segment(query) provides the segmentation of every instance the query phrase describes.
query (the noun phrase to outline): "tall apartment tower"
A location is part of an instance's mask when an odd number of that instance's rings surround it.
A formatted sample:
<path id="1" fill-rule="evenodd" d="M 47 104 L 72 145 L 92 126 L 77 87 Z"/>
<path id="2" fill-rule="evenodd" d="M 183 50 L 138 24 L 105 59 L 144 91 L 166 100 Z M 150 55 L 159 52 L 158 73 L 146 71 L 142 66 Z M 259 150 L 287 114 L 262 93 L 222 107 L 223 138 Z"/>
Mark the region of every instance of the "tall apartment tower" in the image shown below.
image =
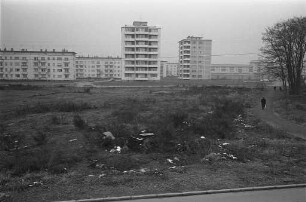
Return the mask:
<path id="1" fill-rule="evenodd" d="M 212 44 L 212 40 L 205 40 L 201 37 L 197 37 L 189 36 L 185 39 L 179 41 L 179 60 L 178 75 L 180 79 L 211 79 L 211 56 Z"/>
<path id="2" fill-rule="evenodd" d="M 148 26 L 146 22 L 134 21 L 132 25 L 128 26 L 128 24 L 121 28 L 122 40 L 122 80 L 160 80 L 160 59 L 159 61 L 160 53 L 160 32 L 161 28 L 154 26 Z"/>

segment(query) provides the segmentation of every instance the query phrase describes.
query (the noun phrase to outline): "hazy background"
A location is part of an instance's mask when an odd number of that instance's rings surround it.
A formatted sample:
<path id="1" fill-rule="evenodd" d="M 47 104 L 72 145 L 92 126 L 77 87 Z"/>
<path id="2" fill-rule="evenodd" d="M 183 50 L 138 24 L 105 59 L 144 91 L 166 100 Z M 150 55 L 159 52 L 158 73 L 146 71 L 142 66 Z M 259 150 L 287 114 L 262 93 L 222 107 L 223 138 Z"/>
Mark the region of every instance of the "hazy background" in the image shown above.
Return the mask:
<path id="1" fill-rule="evenodd" d="M 161 55 L 163 60 L 176 62 L 178 55 L 178 41 L 190 35 L 199 36 L 213 40 L 213 45 L 212 49 L 213 55 L 221 55 L 212 57 L 212 63 L 237 63 L 246 64 L 253 59 L 257 59 L 257 54 L 261 45 L 261 36 L 267 26 L 271 26 L 277 22 L 296 16 L 300 17 L 306 14 L 306 0 L 247 0 L 241 1 L 223 0 L 119 0 L 1 0 L 1 48 L 5 47 L 18 49 L 25 48 L 33 50 L 46 49 L 60 49 L 64 48 L 74 51 L 81 55 L 116 56 L 121 56 L 121 26 L 132 24 L 134 20 L 147 21 L 149 25 L 156 25 L 161 27 Z M 225 55 L 228 54 L 246 54 L 248 53 L 256 53 L 248 55 Z"/>

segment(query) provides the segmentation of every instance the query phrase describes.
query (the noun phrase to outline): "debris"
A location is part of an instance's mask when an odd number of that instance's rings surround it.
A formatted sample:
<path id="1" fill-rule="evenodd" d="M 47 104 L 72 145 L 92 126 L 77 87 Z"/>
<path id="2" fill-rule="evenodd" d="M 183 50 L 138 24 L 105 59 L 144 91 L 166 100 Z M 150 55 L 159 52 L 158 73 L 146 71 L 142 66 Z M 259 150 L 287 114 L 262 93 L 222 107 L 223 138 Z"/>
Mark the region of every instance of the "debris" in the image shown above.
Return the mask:
<path id="1" fill-rule="evenodd" d="M 106 174 L 101 174 L 100 173 L 99 178 L 106 176 Z"/>
<path id="2" fill-rule="evenodd" d="M 178 157 L 174 157 L 174 160 L 179 161 L 179 158 Z"/>
<path id="3" fill-rule="evenodd" d="M 104 139 L 108 139 L 108 138 L 112 140 L 115 140 L 115 138 L 111 132 L 107 131 L 108 132 L 104 132 L 103 135 L 105 136 Z"/>
<path id="4" fill-rule="evenodd" d="M 221 159 L 221 157 L 220 153 L 211 153 L 207 155 L 200 161 L 202 162 L 207 161 L 211 162 L 216 161 L 220 159 Z"/>
<path id="5" fill-rule="evenodd" d="M 229 143 L 224 143 L 221 145 L 225 146 L 230 144 Z"/>
<path id="6" fill-rule="evenodd" d="M 205 136 L 201 136 L 200 138 L 202 139 L 206 139 Z"/>
<path id="7" fill-rule="evenodd" d="M 139 135 L 139 136 L 146 137 L 150 137 L 156 135 L 153 133 L 142 133 L 140 134 Z"/>
<path id="8" fill-rule="evenodd" d="M 73 142 L 77 140 L 78 139 L 73 139 L 69 140 L 69 142 Z"/>
<path id="9" fill-rule="evenodd" d="M 106 165 L 104 164 L 96 164 L 96 166 L 94 167 L 100 168 L 100 169 L 104 167 Z"/>
<path id="10" fill-rule="evenodd" d="M 94 175 L 88 175 L 88 177 L 94 177 Z"/>
<path id="11" fill-rule="evenodd" d="M 142 167 L 139 171 L 142 173 L 146 172 L 147 171 L 143 168 Z"/>
<path id="12" fill-rule="evenodd" d="M 110 150 L 110 153 L 121 153 L 121 147 L 119 146 L 115 146 L 114 148 Z"/>
<path id="13" fill-rule="evenodd" d="M 89 165 L 88 167 L 95 168 L 97 164 L 98 160 L 92 160 L 92 161 Z"/>
<path id="14" fill-rule="evenodd" d="M 173 160 L 169 159 L 167 159 L 168 162 L 172 164 L 173 162 Z"/>
<path id="15" fill-rule="evenodd" d="M 1 193 L 0 191 L 0 201 L 4 200 L 4 199 L 9 197 L 9 195 L 4 193 Z"/>
<path id="16" fill-rule="evenodd" d="M 31 187 L 43 185 L 44 184 L 40 181 L 36 181 L 34 182 L 32 182 L 34 183 L 27 186 Z"/>

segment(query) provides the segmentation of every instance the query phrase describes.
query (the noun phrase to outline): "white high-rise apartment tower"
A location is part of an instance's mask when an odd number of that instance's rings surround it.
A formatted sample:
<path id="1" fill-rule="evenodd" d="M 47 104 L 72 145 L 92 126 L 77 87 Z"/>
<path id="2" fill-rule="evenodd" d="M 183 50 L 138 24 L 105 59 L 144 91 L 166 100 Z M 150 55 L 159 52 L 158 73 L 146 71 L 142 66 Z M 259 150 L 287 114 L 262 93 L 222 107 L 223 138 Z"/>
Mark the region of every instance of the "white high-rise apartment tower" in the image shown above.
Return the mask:
<path id="1" fill-rule="evenodd" d="M 134 21 L 132 25 L 126 25 L 121 28 L 122 40 L 122 80 L 160 80 L 160 41 L 160 32 L 161 28 L 154 26 L 148 26 L 146 22 Z"/>
<path id="2" fill-rule="evenodd" d="M 180 79 L 211 79 L 211 56 L 212 44 L 212 40 L 205 40 L 201 37 L 197 37 L 189 36 L 185 39 L 179 41 L 179 60 L 178 75 Z"/>

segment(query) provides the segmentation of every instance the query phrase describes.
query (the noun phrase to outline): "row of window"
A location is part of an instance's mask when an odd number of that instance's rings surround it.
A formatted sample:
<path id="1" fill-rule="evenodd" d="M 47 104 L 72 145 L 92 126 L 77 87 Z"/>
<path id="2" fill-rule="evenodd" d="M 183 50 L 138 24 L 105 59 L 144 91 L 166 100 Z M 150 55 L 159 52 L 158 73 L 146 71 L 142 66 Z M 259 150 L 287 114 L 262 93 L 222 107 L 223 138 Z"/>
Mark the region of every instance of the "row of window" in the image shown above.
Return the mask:
<path id="1" fill-rule="evenodd" d="M 62 58 L 64 57 L 34 57 L 33 59 L 37 61 L 38 60 L 60 60 L 69 61 L 69 58 L 67 57 Z M 31 58 L 25 57 L 21 57 L 15 56 L 17 57 L 9 56 L 11 57 L 5 56 L 0 56 L 0 59 L 11 60 L 28 60 L 30 59 L 31 61 Z"/>
<path id="2" fill-rule="evenodd" d="M 18 72 L 22 71 L 23 72 L 27 72 L 28 70 L 28 68 L 8 68 L 10 69 L 6 68 L 0 68 L 0 72 Z M 34 72 L 48 72 L 52 71 L 50 69 L 42 68 L 34 68 Z M 62 69 L 53 69 L 53 72 L 63 72 L 67 73 L 71 72 L 69 70 L 69 68 L 66 68 Z"/>
<path id="3" fill-rule="evenodd" d="M 104 61 L 76 61 L 76 64 L 84 64 L 88 63 L 95 64 L 104 64 L 102 63 L 107 64 L 121 64 L 121 62 L 119 61 L 115 62 L 117 61 L 110 61 L 112 62 Z"/>
<path id="4" fill-rule="evenodd" d="M 0 67 L 1 65 L 2 67 L 4 63 L 4 67 L 5 66 L 21 66 L 19 65 L 24 66 L 28 66 L 28 63 L 26 62 L 13 62 L 15 63 L 11 62 L 5 62 L 3 63 L 0 63 Z M 51 64 L 50 63 L 42 62 L 35 62 L 34 61 L 33 66 L 51 66 Z M 62 63 L 57 63 L 57 66 L 62 66 L 64 63 L 64 67 L 69 67 L 69 62 L 66 62 Z M 53 66 L 55 66 L 55 63 L 53 63 Z"/>
<path id="5" fill-rule="evenodd" d="M 124 31 L 129 32 L 136 32 L 134 31 L 139 32 L 158 32 L 158 29 L 150 28 L 149 27 L 139 28 L 128 27 L 124 29 L 126 30 Z"/>
<path id="6" fill-rule="evenodd" d="M 4 78 L 5 80 L 5 78 L 9 79 L 16 78 L 28 79 L 28 74 L 0 74 L 0 78 Z M 35 79 L 48 78 L 46 77 L 51 78 L 51 75 L 41 74 L 42 75 L 36 74 L 34 74 L 34 77 Z M 69 78 L 69 75 L 53 75 L 53 78 Z"/>

